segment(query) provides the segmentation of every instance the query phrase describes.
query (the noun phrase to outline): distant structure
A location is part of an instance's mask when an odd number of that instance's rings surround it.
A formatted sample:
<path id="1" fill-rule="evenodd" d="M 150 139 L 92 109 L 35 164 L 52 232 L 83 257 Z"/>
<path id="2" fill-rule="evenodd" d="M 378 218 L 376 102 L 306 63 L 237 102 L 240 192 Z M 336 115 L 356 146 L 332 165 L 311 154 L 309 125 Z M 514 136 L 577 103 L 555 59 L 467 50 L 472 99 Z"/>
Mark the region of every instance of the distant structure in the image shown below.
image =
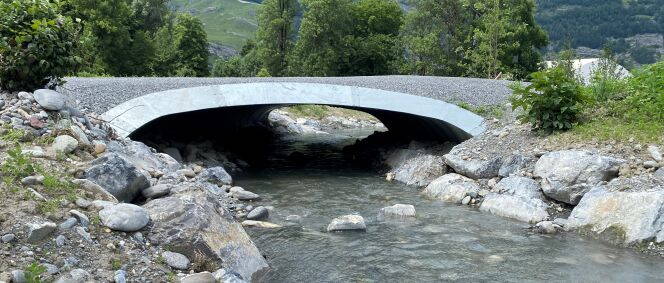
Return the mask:
<path id="1" fill-rule="evenodd" d="M 585 59 L 574 60 L 573 65 L 575 69 L 577 74 L 582 80 L 584 84 L 588 84 L 595 70 L 600 66 L 602 58 L 591 58 Z M 616 74 L 618 74 L 620 78 L 625 78 L 631 76 L 630 72 L 622 66 L 616 63 Z M 554 66 L 556 62 L 554 61 L 545 61 L 547 68 L 550 68 Z"/>

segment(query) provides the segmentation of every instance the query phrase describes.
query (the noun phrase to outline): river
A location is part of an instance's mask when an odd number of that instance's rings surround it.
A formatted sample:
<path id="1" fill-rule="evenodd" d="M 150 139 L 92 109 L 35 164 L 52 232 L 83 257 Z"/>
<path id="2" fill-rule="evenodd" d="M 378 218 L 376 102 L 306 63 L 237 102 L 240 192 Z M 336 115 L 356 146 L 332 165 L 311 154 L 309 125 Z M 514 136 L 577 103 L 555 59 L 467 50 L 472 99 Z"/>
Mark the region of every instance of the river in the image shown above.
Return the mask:
<path id="1" fill-rule="evenodd" d="M 251 170 L 237 179 L 237 184 L 261 195 L 263 199 L 257 204 L 275 206 L 268 221 L 285 226 L 277 229 L 246 228 L 260 250 L 266 255 L 271 268 L 263 281 L 272 282 L 376 282 L 487 281 L 513 282 L 534 281 L 664 282 L 664 260 L 569 233 L 554 235 L 542 235 L 531 232 L 526 224 L 479 212 L 476 208 L 428 200 L 419 195 L 419 189 L 401 184 L 388 182 L 377 173 L 345 163 L 341 154 L 341 147 L 352 143 L 355 137 L 367 134 L 360 130 L 332 135 L 300 136 L 284 140 L 274 145 L 274 155 L 268 157 L 263 166 Z M 328 233 L 324 230 L 332 218 L 353 213 L 362 215 L 367 222 L 367 232 Z M 413 220 L 380 222 L 375 218 L 379 209 L 396 203 L 413 204 L 418 216 Z M 299 215 L 300 221 L 286 221 L 288 215 Z M 297 162 L 292 162 L 292 152 L 299 152 Z"/>

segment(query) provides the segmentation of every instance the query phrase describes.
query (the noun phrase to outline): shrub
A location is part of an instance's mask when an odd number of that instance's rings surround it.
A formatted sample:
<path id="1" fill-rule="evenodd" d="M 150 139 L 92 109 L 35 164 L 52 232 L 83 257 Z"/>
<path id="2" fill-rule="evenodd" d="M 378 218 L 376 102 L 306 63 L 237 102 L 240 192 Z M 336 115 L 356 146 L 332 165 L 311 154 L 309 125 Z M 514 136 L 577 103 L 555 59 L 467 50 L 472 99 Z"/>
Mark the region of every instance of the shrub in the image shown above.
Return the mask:
<path id="1" fill-rule="evenodd" d="M 12 91 L 22 90 L 31 91 L 45 86 L 51 82 L 57 84 L 61 83 L 61 78 L 69 72 L 76 65 L 79 60 L 74 54 L 76 38 L 76 24 L 70 18 L 62 16 L 58 11 L 58 1 L 38 0 L 0 0 L 0 53 L 0 88 Z"/>
<path id="2" fill-rule="evenodd" d="M 627 80 L 627 96 L 622 100 L 615 103 L 612 108 L 612 112 L 617 116 L 622 116 L 627 120 L 640 120 L 644 119 L 663 122 L 664 120 L 664 61 L 662 61 L 643 68 L 634 72 L 634 76 Z"/>
<path id="3" fill-rule="evenodd" d="M 582 109 L 581 104 L 584 100 L 582 85 L 574 76 L 566 64 L 559 64 L 558 66 L 532 74 L 532 84 L 525 86 L 517 83 L 510 86 L 513 91 L 513 95 L 510 99 L 514 109 L 521 107 L 524 111 L 520 118 L 524 121 L 530 123 L 534 129 L 550 132 L 558 130 L 567 130 L 572 128 L 577 122 Z"/>
<path id="4" fill-rule="evenodd" d="M 619 98 L 625 91 L 625 80 L 621 79 L 622 74 L 616 58 L 609 49 L 605 49 L 604 54 L 598 63 L 590 78 L 589 83 L 586 89 L 590 97 L 596 102 L 601 103 L 611 99 Z"/>

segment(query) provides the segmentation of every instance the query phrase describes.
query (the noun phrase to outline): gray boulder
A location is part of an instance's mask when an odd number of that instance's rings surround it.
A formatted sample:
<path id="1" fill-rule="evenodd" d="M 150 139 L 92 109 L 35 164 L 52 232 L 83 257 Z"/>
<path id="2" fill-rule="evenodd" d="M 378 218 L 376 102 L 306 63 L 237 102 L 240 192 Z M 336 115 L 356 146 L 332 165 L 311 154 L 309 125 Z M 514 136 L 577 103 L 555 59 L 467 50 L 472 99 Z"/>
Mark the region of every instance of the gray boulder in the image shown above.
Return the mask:
<path id="1" fill-rule="evenodd" d="M 33 92 L 33 96 L 37 103 L 43 108 L 48 110 L 57 111 L 61 110 L 65 107 L 66 101 L 65 96 L 60 93 L 53 90 L 47 89 L 40 89 Z"/>
<path id="2" fill-rule="evenodd" d="M 182 168 L 182 165 L 172 157 L 164 153 L 159 153 L 154 149 L 140 142 L 134 141 L 129 141 L 124 144 L 115 141 L 107 143 L 107 151 L 117 154 L 123 157 L 137 168 L 147 174 L 158 171 L 166 174 L 177 171 Z"/>
<path id="3" fill-rule="evenodd" d="M 497 183 L 495 188 L 501 193 L 527 198 L 544 199 L 544 196 L 541 190 L 540 186 L 535 180 L 525 177 L 515 176 L 511 176 L 503 179 Z"/>
<path id="4" fill-rule="evenodd" d="M 536 232 L 543 234 L 554 234 L 558 232 L 560 230 L 562 230 L 562 227 L 556 224 L 552 221 L 543 221 L 538 223 L 534 226 Z"/>
<path id="5" fill-rule="evenodd" d="M 655 177 L 664 180 L 664 167 L 660 168 L 654 173 L 654 175 Z"/>
<path id="6" fill-rule="evenodd" d="M 480 179 L 489 179 L 497 176 L 502 163 L 500 158 L 496 157 L 488 160 L 475 160 L 471 159 L 467 160 L 456 154 L 451 153 L 444 155 L 445 163 L 453 169 L 457 173 L 475 180 Z"/>
<path id="7" fill-rule="evenodd" d="M 189 267 L 190 261 L 185 255 L 178 253 L 167 251 L 166 251 L 162 253 L 162 256 L 166 262 L 169 267 L 180 270 L 185 270 Z"/>
<path id="8" fill-rule="evenodd" d="M 202 273 L 197 273 L 186 275 L 180 279 L 180 283 L 216 283 L 216 280 L 212 273 L 208 272 L 200 272 Z"/>
<path id="9" fill-rule="evenodd" d="M 250 220 L 262 220 L 268 218 L 269 214 L 269 213 L 268 209 L 263 206 L 258 206 L 250 211 L 247 215 L 246 218 Z"/>
<path id="10" fill-rule="evenodd" d="M 232 196 L 239 200 L 244 201 L 251 201 L 260 199 L 259 195 L 249 191 L 245 190 L 240 187 L 233 187 L 230 192 Z"/>
<path id="11" fill-rule="evenodd" d="M 412 218 L 416 216 L 415 208 L 413 205 L 401 204 L 397 204 L 387 207 L 381 208 L 378 214 L 378 220 L 393 219 L 399 219 Z"/>
<path id="12" fill-rule="evenodd" d="M 252 278 L 253 273 L 260 272 L 269 266 L 240 224 L 236 222 L 233 216 L 225 207 L 218 197 L 199 185 L 193 184 L 187 190 L 181 191 L 173 190 L 171 196 L 150 201 L 143 206 L 148 210 L 152 223 L 151 232 L 149 237 L 152 243 L 166 246 L 172 251 L 186 255 L 193 263 L 222 265 L 238 272 L 244 278 Z"/>
<path id="13" fill-rule="evenodd" d="M 130 202 L 144 190 L 150 186 L 149 180 L 147 176 L 141 172 L 132 164 L 127 160 L 119 155 L 110 153 L 91 162 L 92 166 L 85 171 L 85 178 L 99 185 L 119 200 L 119 201 Z"/>
<path id="14" fill-rule="evenodd" d="M 216 185 L 220 186 L 227 185 L 232 185 L 232 178 L 226 171 L 223 167 L 210 167 L 212 168 L 207 168 L 202 171 L 196 178 L 198 181 L 209 182 Z"/>
<path id="15" fill-rule="evenodd" d="M 619 243 L 630 244 L 637 243 L 647 240 L 654 240 L 658 242 L 664 242 L 664 199 L 664 186 L 661 182 L 656 187 L 645 190 L 629 191 L 622 191 L 625 187 L 625 183 L 617 182 L 612 182 L 604 186 L 598 186 L 587 192 L 572 212 L 565 227 L 572 229 L 582 229 L 604 237 L 608 240 Z M 631 185 L 636 183 L 626 182 Z"/>
<path id="16" fill-rule="evenodd" d="M 546 212 L 547 206 L 542 200 L 534 198 L 526 198 L 514 195 L 499 194 L 493 193 L 489 193 L 484 199 L 480 206 L 479 211 L 488 212 L 498 216 L 515 219 L 520 221 L 532 223 L 537 223 L 548 219 L 549 215 L 547 211 Z"/>
<path id="17" fill-rule="evenodd" d="M 227 270 L 222 268 L 223 269 L 219 269 L 213 273 L 213 275 L 217 282 L 226 283 L 246 283 L 246 281 L 242 279 L 240 275 L 232 271 Z"/>
<path id="18" fill-rule="evenodd" d="M 57 226 L 55 223 L 49 222 L 45 222 L 41 223 L 32 223 L 27 225 L 28 231 L 28 235 L 27 242 L 32 243 L 36 243 L 41 241 L 52 234 L 56 230 Z"/>
<path id="19" fill-rule="evenodd" d="M 328 232 L 336 231 L 359 230 L 366 230 L 366 225 L 363 217 L 359 215 L 346 215 L 340 217 L 334 218 L 331 222 L 327 227 Z"/>
<path id="20" fill-rule="evenodd" d="M 70 136 L 66 135 L 56 136 L 52 145 L 52 148 L 55 153 L 62 153 L 67 154 L 73 152 L 78 146 L 78 141 L 74 138 Z"/>
<path id="21" fill-rule="evenodd" d="M 159 198 L 165 196 L 169 194 L 172 186 L 167 184 L 158 184 L 153 186 L 152 186 L 142 191 L 142 195 L 147 199 L 154 199 Z"/>
<path id="22" fill-rule="evenodd" d="M 430 198 L 441 200 L 446 202 L 459 203 L 468 195 L 473 193 L 476 194 L 480 191 L 479 185 L 473 180 L 455 173 L 447 174 L 438 178 L 433 181 L 424 189 L 423 194 Z"/>
<path id="23" fill-rule="evenodd" d="M 111 206 L 109 206 L 99 211 L 99 216 L 103 225 L 113 230 L 128 232 L 134 232 L 143 228 L 148 224 L 150 217 L 147 211 L 143 208 L 132 204 L 122 203 Z"/>
<path id="24" fill-rule="evenodd" d="M 391 168 L 390 172 L 394 174 L 394 179 L 408 185 L 423 186 L 427 185 L 436 178 L 447 173 L 447 168 L 442 156 L 430 154 L 419 150 L 405 149 L 400 149 L 390 153 L 386 161 L 387 165 Z"/>
<path id="25" fill-rule="evenodd" d="M 527 167 L 530 160 L 526 157 L 520 154 L 516 154 L 511 156 L 505 160 L 503 162 L 499 169 L 498 175 L 501 177 L 508 177 L 512 174 L 517 172 Z"/>
<path id="26" fill-rule="evenodd" d="M 534 175 L 542 179 L 541 183 L 544 194 L 553 199 L 574 205 L 576 205 L 586 192 L 599 183 L 603 181 L 608 181 L 618 176 L 618 168 L 625 161 L 618 159 L 600 155 L 585 151 L 566 150 L 548 153 L 541 157 L 537 162 L 535 166 Z"/>

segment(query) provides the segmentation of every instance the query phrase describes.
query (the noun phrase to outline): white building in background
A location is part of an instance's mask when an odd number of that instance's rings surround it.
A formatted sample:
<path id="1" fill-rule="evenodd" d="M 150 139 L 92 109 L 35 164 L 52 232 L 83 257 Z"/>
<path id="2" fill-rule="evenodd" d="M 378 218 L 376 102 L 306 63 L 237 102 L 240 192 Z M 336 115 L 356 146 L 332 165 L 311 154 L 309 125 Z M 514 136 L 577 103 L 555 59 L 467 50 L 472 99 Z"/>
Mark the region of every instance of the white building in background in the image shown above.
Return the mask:
<path id="1" fill-rule="evenodd" d="M 577 74 L 582 80 L 585 84 L 589 83 L 593 73 L 601 63 L 602 58 L 591 58 L 585 59 L 574 60 L 573 65 L 575 69 Z M 630 72 L 627 69 L 620 65 L 616 63 L 616 74 L 618 74 L 620 78 L 625 78 L 631 76 Z M 553 67 L 556 61 L 545 61 L 547 68 Z"/>

